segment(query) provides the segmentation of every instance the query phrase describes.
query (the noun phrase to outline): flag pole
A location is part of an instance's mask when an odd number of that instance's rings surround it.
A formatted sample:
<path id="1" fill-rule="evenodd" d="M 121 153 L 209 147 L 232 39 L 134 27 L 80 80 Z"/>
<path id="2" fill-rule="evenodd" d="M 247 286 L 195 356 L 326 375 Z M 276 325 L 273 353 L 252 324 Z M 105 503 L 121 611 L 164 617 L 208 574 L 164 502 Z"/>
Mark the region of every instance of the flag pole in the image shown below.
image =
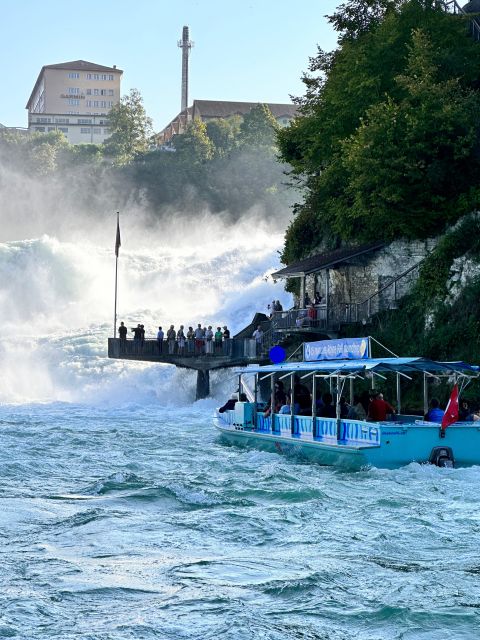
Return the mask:
<path id="1" fill-rule="evenodd" d="M 117 310 L 117 293 L 118 271 L 118 262 L 119 248 L 121 243 L 120 240 L 119 214 L 117 210 L 117 229 L 116 234 L 115 253 L 116 257 L 115 262 L 115 285 L 114 308 L 114 329 L 113 338 L 116 338 Z"/>

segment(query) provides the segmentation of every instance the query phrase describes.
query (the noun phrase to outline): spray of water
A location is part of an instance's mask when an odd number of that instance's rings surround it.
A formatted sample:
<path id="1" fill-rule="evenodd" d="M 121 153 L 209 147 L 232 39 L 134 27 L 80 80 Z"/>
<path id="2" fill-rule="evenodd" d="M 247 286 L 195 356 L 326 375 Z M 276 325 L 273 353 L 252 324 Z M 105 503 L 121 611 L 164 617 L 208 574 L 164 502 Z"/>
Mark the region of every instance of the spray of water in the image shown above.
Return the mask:
<path id="1" fill-rule="evenodd" d="M 114 261 L 115 219 L 114 211 L 94 220 L 90 213 L 62 209 L 62 202 L 52 203 L 52 194 L 39 180 L 25 176 L 20 190 L 21 175 L 4 170 L 0 175 L 0 206 L 11 214 L 2 221 L 2 242 L 0 246 L 0 300 L 2 312 L 2 340 L 0 344 L 1 379 L 0 402 L 163 402 L 190 402 L 193 396 L 194 374 L 171 367 L 110 361 L 106 356 L 107 339 L 113 332 Z M 230 217 L 200 211 L 193 219 L 171 210 L 153 225 L 150 213 L 134 207 L 121 213 L 122 244 L 119 262 L 118 317 L 130 327 L 139 322 L 145 323 L 148 338 L 154 336 L 158 325 L 227 324 L 234 333 L 250 321 L 255 310 L 265 311 L 268 303 L 275 298 L 287 306 L 291 301 L 280 284 L 275 285 L 267 275 L 278 266 L 278 251 L 282 244 L 283 222 L 276 226 L 264 219 L 260 208 L 253 208 L 233 223 Z M 220 374 L 212 377 L 214 391 L 225 377 Z"/>

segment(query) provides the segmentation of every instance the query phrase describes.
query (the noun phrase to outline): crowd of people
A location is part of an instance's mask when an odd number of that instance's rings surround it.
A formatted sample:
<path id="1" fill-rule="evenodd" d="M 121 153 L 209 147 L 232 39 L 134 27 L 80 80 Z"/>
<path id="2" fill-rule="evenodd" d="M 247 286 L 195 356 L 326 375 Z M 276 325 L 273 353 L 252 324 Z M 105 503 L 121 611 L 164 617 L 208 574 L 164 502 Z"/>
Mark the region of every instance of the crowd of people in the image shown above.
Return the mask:
<path id="1" fill-rule="evenodd" d="M 178 355 L 182 356 L 187 355 L 231 355 L 232 343 L 230 331 L 226 325 L 217 327 L 215 333 L 212 326 L 203 326 L 199 323 L 195 329 L 191 326 L 186 330 L 183 324 L 176 330 L 174 325 L 170 325 L 166 333 L 160 325 L 156 334 L 156 342 L 158 354 Z M 138 354 L 143 351 L 145 339 L 145 329 L 143 324 L 139 324 L 131 329 L 133 336 L 134 349 Z M 128 330 L 122 320 L 118 329 L 121 351 L 125 352 Z"/>

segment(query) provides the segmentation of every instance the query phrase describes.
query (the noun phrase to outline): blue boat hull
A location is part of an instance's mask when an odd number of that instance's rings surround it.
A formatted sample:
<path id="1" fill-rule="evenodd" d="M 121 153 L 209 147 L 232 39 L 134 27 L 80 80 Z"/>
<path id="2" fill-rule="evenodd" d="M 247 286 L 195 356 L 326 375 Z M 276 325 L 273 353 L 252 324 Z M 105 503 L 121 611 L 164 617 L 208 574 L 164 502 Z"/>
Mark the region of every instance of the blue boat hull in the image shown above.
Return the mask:
<path id="1" fill-rule="evenodd" d="M 292 430 L 287 428 L 291 423 L 291 416 L 275 416 L 279 423 L 278 431 L 272 432 L 260 417 L 260 424 L 246 427 L 233 423 L 233 415 L 216 414 L 214 422 L 224 441 L 234 444 L 287 455 L 303 460 L 350 470 L 356 470 L 371 467 L 396 469 L 412 462 L 427 463 L 434 447 L 449 447 L 453 452 L 456 468 L 480 464 L 480 428 L 474 423 L 458 423 L 446 429 L 445 438 L 441 437 L 439 425 L 417 421 L 402 423 L 393 422 L 377 423 L 341 421 L 339 432 L 336 420 L 326 419 L 319 421 L 316 432 L 324 434 L 313 438 L 311 430 L 312 418 L 301 417 L 303 428 L 296 428 L 296 421 Z"/>

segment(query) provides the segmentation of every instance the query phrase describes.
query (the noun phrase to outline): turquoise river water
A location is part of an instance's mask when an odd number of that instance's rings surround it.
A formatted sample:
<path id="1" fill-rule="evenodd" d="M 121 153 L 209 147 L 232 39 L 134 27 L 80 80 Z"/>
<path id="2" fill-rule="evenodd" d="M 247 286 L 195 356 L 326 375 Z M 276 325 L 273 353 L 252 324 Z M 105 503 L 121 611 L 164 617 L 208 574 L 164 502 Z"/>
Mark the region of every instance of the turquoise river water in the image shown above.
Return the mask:
<path id="1" fill-rule="evenodd" d="M 0 534 L 1 544 L 0 636 L 30 639 L 235 639 L 397 639 L 476 638 L 480 635 L 479 468 L 452 470 L 413 465 L 394 471 L 374 470 L 351 474 L 313 465 L 304 465 L 277 455 L 223 445 L 211 425 L 211 407 L 204 405 L 164 408 L 156 404 L 128 404 L 116 409 L 76 404 L 45 404 L 3 405 L 0 409 L 1 450 Z"/>

